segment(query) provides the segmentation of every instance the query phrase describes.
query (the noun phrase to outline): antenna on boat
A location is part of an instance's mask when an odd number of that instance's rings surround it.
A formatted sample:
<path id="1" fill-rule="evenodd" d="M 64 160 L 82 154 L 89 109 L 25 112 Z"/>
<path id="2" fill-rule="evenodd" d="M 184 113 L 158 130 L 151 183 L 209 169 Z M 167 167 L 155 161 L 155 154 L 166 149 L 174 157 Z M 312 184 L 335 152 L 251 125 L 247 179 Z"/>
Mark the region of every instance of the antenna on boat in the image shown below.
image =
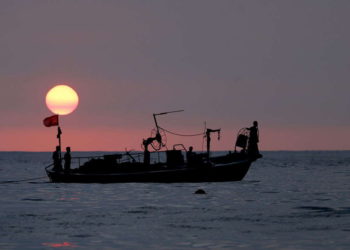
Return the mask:
<path id="1" fill-rule="evenodd" d="M 185 110 L 177 110 L 175 111 L 171 111 L 159 113 L 153 114 L 154 115 L 163 115 L 171 113 L 179 112 L 183 112 Z"/>
<path id="2" fill-rule="evenodd" d="M 185 110 L 174 110 L 176 111 L 171 111 L 159 113 L 154 113 L 153 115 L 155 123 L 157 130 L 158 131 L 159 131 L 159 127 L 157 121 L 156 116 L 168 114 L 171 113 L 182 112 Z"/>
<path id="3" fill-rule="evenodd" d="M 221 129 L 211 129 L 207 128 L 206 130 L 206 134 L 207 150 L 207 159 L 209 163 L 210 153 L 210 146 L 211 138 L 210 134 L 213 133 L 217 132 L 218 134 L 218 140 L 220 140 L 220 135 Z"/>

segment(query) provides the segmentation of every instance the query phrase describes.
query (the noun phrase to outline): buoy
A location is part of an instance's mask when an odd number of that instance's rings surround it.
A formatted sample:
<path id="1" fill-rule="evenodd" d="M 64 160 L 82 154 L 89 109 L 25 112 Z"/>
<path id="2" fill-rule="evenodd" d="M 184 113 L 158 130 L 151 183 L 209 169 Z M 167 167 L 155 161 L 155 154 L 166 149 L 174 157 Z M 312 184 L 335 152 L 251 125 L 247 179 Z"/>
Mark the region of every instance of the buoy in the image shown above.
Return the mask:
<path id="1" fill-rule="evenodd" d="M 206 193 L 203 189 L 199 189 L 195 191 L 195 194 L 206 194 Z"/>

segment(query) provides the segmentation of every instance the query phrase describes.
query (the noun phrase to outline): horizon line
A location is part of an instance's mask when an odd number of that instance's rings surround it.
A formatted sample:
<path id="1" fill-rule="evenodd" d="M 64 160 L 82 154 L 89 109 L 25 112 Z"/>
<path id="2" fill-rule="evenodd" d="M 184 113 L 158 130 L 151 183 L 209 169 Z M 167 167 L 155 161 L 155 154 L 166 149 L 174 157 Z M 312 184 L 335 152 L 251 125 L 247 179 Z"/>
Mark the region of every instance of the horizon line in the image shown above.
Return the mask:
<path id="1" fill-rule="evenodd" d="M 280 149 L 282 150 L 260 150 L 260 152 L 339 152 L 350 151 L 350 149 L 314 149 L 294 150 L 286 150 Z M 0 150 L 0 153 L 51 153 L 54 151 L 36 151 L 16 150 Z M 71 152 L 77 152 L 79 153 L 82 152 L 143 152 L 143 150 L 122 151 L 114 150 L 79 150 Z M 234 152 L 234 150 L 214 150 L 210 152 L 225 152 L 229 151 Z M 168 151 L 166 150 L 164 151 L 152 151 L 151 153 L 159 152 L 163 152 Z M 205 152 L 207 151 L 197 150 L 199 151 L 194 151 L 197 152 Z M 60 152 L 64 152 L 66 151 L 62 151 Z"/>

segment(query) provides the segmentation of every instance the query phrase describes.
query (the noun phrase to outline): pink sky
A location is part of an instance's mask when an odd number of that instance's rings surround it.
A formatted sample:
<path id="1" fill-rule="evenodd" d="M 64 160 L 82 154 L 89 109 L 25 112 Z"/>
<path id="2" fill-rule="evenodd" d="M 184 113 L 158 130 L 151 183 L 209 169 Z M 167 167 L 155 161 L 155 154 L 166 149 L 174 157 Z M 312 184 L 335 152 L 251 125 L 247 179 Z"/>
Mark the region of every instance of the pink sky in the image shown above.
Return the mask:
<path id="1" fill-rule="evenodd" d="M 0 2 L 0 26 L 2 33 L 0 39 L 0 142 L 0 151 L 52 151 L 56 145 L 55 128 L 45 128 L 41 121 L 52 113 L 45 107 L 45 96 L 48 90 L 57 84 L 67 83 L 76 90 L 80 98 L 78 109 L 72 114 L 62 118 L 63 140 L 64 146 L 70 145 L 75 150 L 124 150 L 125 148 L 139 150 L 142 139 L 147 137 L 154 126 L 151 114 L 184 108 L 185 112 L 160 118 L 160 124 L 168 129 L 184 133 L 202 132 L 204 120 L 209 128 L 223 128 L 223 133 L 221 142 L 213 141 L 213 150 L 231 149 L 238 128 L 250 126 L 253 120 L 260 122 L 261 150 L 350 150 L 349 138 L 350 134 L 349 97 L 350 35 L 348 31 L 350 2 L 321 0 L 316 4 L 306 1 L 208 1 L 204 0 L 182 1 L 40 1 L 11 1 L 5 0 Z M 193 144 L 198 151 L 202 148 L 201 139 L 188 140 L 169 137 L 168 146 L 182 141 L 188 146 Z"/>
<path id="2" fill-rule="evenodd" d="M 345 137 L 350 138 L 350 133 L 349 129 L 344 127 L 340 129 L 338 128 L 305 128 L 274 129 L 264 128 L 261 129 L 261 141 L 260 146 L 261 150 L 344 150 L 349 149 L 349 143 L 345 140 L 339 139 Z M 101 128 L 93 129 L 86 128 L 82 129 L 63 127 L 62 144 L 65 147 L 70 145 L 74 151 L 90 151 L 94 150 L 101 151 L 116 151 L 133 150 L 140 151 L 142 139 L 150 135 L 150 130 Z M 8 129 L 2 138 L 8 144 L 0 148 L 1 151 L 46 151 L 53 150 L 57 143 L 56 135 L 58 131 L 56 127 L 47 128 L 46 127 L 28 130 Z M 233 145 L 238 128 L 224 128 L 221 135 L 221 140 L 217 141 L 217 136 L 212 136 L 212 150 L 233 150 Z M 196 137 L 186 138 L 167 135 L 167 147 L 171 149 L 174 144 L 183 143 L 186 147 L 193 146 L 195 150 L 202 150 L 203 141 L 202 137 Z M 332 129 L 335 133 L 329 133 Z"/>

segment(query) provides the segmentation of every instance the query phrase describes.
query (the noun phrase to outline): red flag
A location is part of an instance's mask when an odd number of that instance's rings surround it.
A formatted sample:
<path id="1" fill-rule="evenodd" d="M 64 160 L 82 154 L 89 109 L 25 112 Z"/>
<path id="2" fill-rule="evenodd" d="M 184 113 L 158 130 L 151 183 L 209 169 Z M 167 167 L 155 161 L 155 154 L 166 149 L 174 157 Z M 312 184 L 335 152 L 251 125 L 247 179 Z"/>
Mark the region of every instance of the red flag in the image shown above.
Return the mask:
<path id="1" fill-rule="evenodd" d="M 56 126 L 58 126 L 59 122 L 58 115 L 54 115 L 49 117 L 48 117 L 43 120 L 43 124 L 47 127 Z"/>

